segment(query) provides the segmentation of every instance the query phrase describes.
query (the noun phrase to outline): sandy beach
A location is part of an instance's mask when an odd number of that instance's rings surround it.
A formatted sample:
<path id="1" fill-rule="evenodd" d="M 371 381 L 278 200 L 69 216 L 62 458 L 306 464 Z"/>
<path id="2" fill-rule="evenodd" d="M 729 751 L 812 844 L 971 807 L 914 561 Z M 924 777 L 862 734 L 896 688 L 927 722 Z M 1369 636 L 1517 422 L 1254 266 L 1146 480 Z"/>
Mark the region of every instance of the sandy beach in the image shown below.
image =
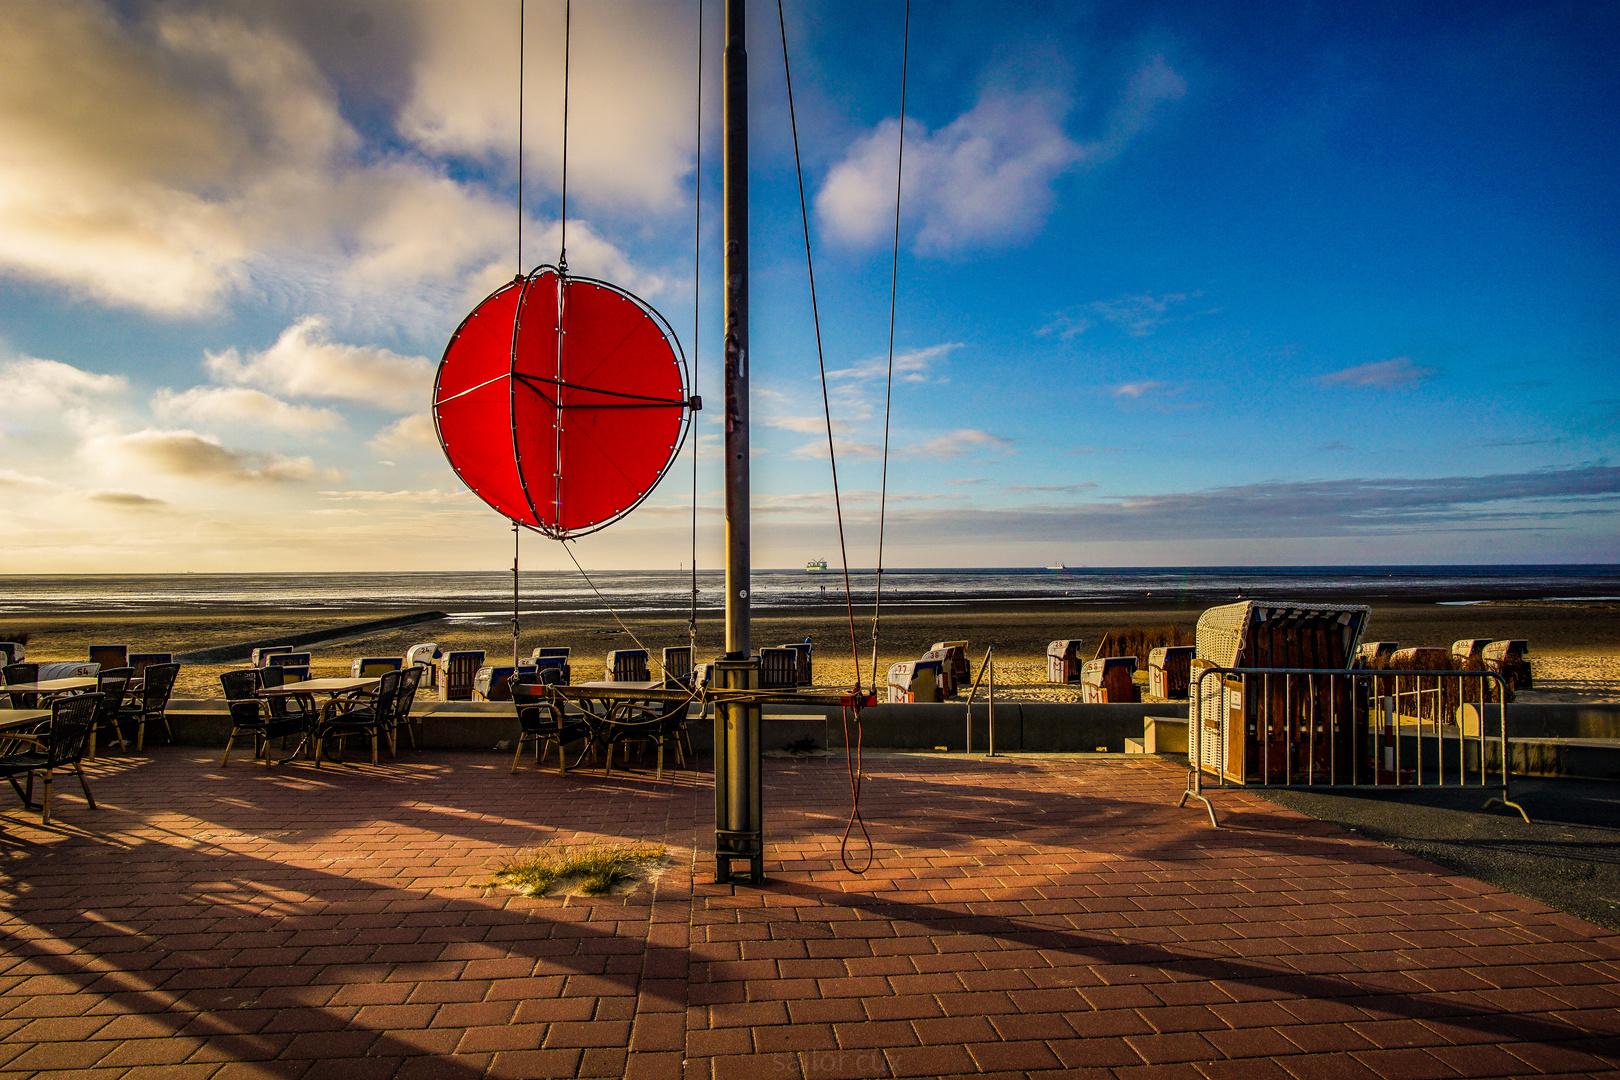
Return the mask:
<path id="1" fill-rule="evenodd" d="M 1368 640 L 1396 640 L 1405 645 L 1447 646 L 1460 637 L 1528 638 L 1537 685 L 1522 701 L 1620 701 L 1620 602 L 1499 600 L 1461 605 L 1374 600 Z M 936 640 L 965 639 L 976 672 L 988 645 L 995 646 L 997 693 L 1027 700 L 1079 700 L 1076 689 L 1045 684 L 1045 648 L 1050 639 L 1079 637 L 1089 653 L 1105 632 L 1134 627 L 1179 627 L 1190 634 L 1204 605 L 1123 607 L 1089 603 L 997 604 L 887 611 L 881 622 L 880 674 L 896 661 L 916 658 Z M 82 660 L 93 643 L 126 643 L 132 651 L 180 653 L 242 642 L 274 639 L 350 623 L 409 614 L 420 606 L 345 610 L 340 618 L 295 611 L 150 612 L 137 616 L 111 611 L 7 617 L 0 625 L 0 640 L 27 639 L 29 660 Z M 571 647 L 576 679 L 597 677 L 596 666 L 610 649 L 644 646 L 652 652 L 687 642 L 687 618 L 627 616 L 628 634 L 611 615 L 585 612 L 531 618 L 523 624 L 519 645 L 523 656 L 540 644 Z M 411 644 L 431 640 L 447 650 L 482 649 L 495 662 L 512 655 L 510 613 L 490 612 L 340 639 L 311 647 L 314 675 L 346 675 L 353 657 L 399 655 Z M 756 610 L 753 625 L 754 648 L 811 638 L 816 645 L 816 682 L 825 687 L 848 687 L 856 678 L 847 615 L 841 608 L 821 607 L 787 611 Z M 182 697 L 218 696 L 218 674 L 241 664 L 186 664 L 176 691 Z M 857 609 L 855 626 L 862 682 L 870 684 L 872 613 Z M 698 620 L 698 655 L 703 658 L 721 653 L 721 624 L 712 616 Z"/>

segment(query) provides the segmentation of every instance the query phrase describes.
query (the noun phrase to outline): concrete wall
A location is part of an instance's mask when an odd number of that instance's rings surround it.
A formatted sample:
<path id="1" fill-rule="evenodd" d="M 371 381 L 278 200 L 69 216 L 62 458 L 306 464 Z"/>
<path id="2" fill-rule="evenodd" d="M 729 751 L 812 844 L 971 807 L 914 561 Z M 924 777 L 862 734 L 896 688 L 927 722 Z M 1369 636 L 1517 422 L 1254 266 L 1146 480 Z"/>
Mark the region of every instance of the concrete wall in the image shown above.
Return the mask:
<path id="1" fill-rule="evenodd" d="M 1104 747 L 1110 752 L 1123 752 L 1125 738 L 1142 736 L 1145 716 L 1187 717 L 1186 704 L 1075 704 L 999 703 L 995 709 L 995 746 L 998 752 L 1093 752 Z M 964 750 L 966 707 L 959 704 L 879 705 L 863 711 L 864 746 L 871 749 Z M 514 745 L 519 729 L 511 703 L 463 702 L 425 702 L 412 710 L 419 722 L 418 745 L 448 749 L 491 749 Z M 766 750 L 775 750 L 809 736 L 820 747 L 843 749 L 845 742 L 841 711 L 772 706 L 766 708 L 762 739 Z M 224 701 L 195 699 L 173 701 L 168 712 L 177 743 L 223 747 L 230 728 Z M 973 750 L 988 749 L 989 706 L 974 705 Z M 703 753 L 713 749 L 712 719 L 694 720 L 690 731 L 695 751 Z M 856 737 L 852 721 L 850 739 Z"/>

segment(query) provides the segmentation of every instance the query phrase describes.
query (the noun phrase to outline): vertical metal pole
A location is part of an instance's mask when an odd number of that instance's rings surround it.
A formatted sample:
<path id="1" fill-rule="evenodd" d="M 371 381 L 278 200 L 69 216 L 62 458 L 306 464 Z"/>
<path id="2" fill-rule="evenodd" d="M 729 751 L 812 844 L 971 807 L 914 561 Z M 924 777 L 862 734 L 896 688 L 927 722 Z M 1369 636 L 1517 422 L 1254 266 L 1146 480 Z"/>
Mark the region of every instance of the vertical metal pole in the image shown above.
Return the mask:
<path id="1" fill-rule="evenodd" d="M 724 365 L 725 401 L 724 451 L 726 546 L 725 579 L 725 660 L 717 666 L 718 685 L 727 690 L 755 690 L 759 684 L 757 662 L 751 659 L 748 295 L 748 222 L 747 65 L 744 0 L 725 0 L 726 47 L 723 58 L 723 264 L 725 307 Z M 750 866 L 749 881 L 763 883 L 760 706 L 729 701 L 717 705 L 715 717 L 716 881 L 728 882 L 732 861 L 746 858 Z"/>
<path id="2" fill-rule="evenodd" d="M 995 715 L 994 710 L 995 688 L 995 672 L 993 650 L 993 645 L 989 657 L 988 696 L 988 736 L 987 757 L 995 757 Z"/>
<path id="3" fill-rule="evenodd" d="M 519 599 L 519 575 L 520 531 L 518 523 L 514 521 L 512 526 L 514 538 L 513 584 L 513 617 L 512 622 L 514 674 L 518 665 L 520 646 L 519 638 L 520 632 Z"/>

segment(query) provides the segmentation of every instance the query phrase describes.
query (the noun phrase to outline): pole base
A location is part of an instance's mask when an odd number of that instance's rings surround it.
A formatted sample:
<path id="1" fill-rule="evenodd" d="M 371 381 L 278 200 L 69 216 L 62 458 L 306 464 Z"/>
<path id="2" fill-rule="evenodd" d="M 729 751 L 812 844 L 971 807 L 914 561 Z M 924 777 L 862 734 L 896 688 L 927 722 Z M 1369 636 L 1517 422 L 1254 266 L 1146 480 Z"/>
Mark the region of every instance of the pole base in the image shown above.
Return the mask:
<path id="1" fill-rule="evenodd" d="M 716 854 L 715 884 L 738 884 L 763 885 L 766 880 L 763 868 L 763 854 L 743 855 Z M 746 880 L 739 880 L 732 872 L 733 861 L 748 861 L 749 869 Z"/>

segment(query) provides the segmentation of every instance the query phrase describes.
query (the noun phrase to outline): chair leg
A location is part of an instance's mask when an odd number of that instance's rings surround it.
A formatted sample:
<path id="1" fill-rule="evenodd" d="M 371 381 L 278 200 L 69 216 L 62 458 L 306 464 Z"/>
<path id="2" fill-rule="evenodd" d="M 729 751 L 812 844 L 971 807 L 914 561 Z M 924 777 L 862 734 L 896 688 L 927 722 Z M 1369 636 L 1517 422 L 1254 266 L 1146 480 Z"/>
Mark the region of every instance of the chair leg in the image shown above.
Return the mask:
<path id="1" fill-rule="evenodd" d="M 657 760 L 656 773 L 656 779 L 661 780 L 664 761 L 665 745 L 663 739 L 659 739 L 657 743 L 656 762 Z"/>
<path id="2" fill-rule="evenodd" d="M 524 748 L 523 739 L 520 734 L 511 767 L 509 773 L 515 773 Z"/>
<path id="3" fill-rule="evenodd" d="M 75 768 L 85 796 L 90 809 L 98 809 L 96 802 L 88 787 L 87 780 L 80 765 L 76 763 Z"/>
<path id="4" fill-rule="evenodd" d="M 44 776 L 44 788 L 42 802 L 42 824 L 49 825 L 51 820 L 52 769 L 46 769 Z"/>
<path id="5" fill-rule="evenodd" d="M 318 733 L 314 739 L 314 757 L 316 770 L 319 770 L 324 756 L 323 752 L 324 736 Z"/>
<path id="6" fill-rule="evenodd" d="M 371 763 L 375 766 L 379 764 L 378 749 L 378 735 L 375 729 L 373 729 L 370 740 L 371 746 Z"/>
<path id="7" fill-rule="evenodd" d="M 230 734 L 225 745 L 224 753 L 221 764 L 224 768 L 228 763 L 229 755 L 236 733 L 234 729 Z"/>
<path id="8" fill-rule="evenodd" d="M 146 723 L 145 717 L 143 716 L 137 720 L 136 741 L 136 748 L 138 754 L 144 752 L 144 731 Z"/>

